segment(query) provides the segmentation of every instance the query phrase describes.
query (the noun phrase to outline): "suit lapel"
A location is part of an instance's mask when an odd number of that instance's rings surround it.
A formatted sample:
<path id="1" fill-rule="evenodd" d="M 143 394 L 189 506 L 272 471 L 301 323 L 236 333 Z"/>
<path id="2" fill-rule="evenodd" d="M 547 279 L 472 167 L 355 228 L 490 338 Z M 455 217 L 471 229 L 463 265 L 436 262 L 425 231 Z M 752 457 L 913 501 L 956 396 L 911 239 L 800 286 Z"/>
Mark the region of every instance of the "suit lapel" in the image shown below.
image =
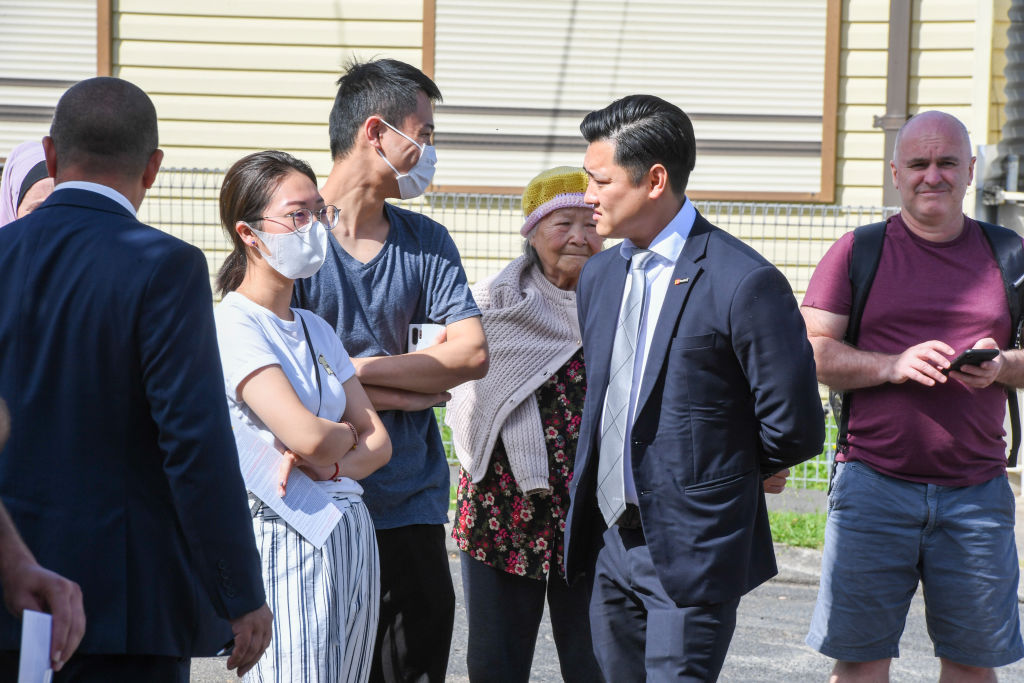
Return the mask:
<path id="1" fill-rule="evenodd" d="M 690 293 L 692 286 L 702 271 L 699 263 L 705 256 L 709 233 L 712 226 L 698 214 L 675 267 L 655 328 L 640 388 L 635 416 L 640 414 L 649 398 L 663 366 L 669 344 L 676 331 L 679 318 Z"/>
<path id="2" fill-rule="evenodd" d="M 616 253 L 598 279 L 598 286 L 591 296 L 588 314 L 589 319 L 585 322 L 588 328 L 604 332 L 591 335 L 593 346 L 585 351 L 588 375 L 588 387 L 599 389 L 602 399 L 607 385 L 610 360 L 628 268 L 628 262 Z"/>

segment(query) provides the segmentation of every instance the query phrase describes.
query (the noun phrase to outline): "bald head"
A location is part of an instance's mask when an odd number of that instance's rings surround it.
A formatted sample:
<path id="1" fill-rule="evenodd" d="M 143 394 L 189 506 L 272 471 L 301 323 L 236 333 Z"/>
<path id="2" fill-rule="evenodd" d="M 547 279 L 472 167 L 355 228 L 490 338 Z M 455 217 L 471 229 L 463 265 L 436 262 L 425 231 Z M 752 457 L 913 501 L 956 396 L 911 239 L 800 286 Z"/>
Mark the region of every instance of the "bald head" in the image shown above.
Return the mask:
<path id="1" fill-rule="evenodd" d="M 58 169 L 73 169 L 82 176 L 106 177 L 117 176 L 132 178 L 141 176 L 158 144 L 156 109 L 150 99 L 141 89 L 125 80 L 107 77 L 99 77 L 81 81 L 64 93 L 57 105 L 50 131 L 55 150 Z"/>
<path id="2" fill-rule="evenodd" d="M 894 146 L 893 159 L 898 165 L 903 153 L 901 150 L 904 140 L 927 132 L 937 132 L 957 141 L 962 153 L 965 158 L 971 158 L 971 144 L 966 126 L 957 118 L 947 113 L 935 110 L 931 110 L 917 114 L 906 121 L 897 133 Z"/>
<path id="3" fill-rule="evenodd" d="M 898 132 L 891 168 L 894 186 L 900 194 L 903 219 L 909 229 L 924 239 L 941 242 L 953 239 L 962 232 L 964 223 L 963 204 L 967 189 L 973 179 L 974 160 L 966 128 L 958 119 L 943 112 L 928 111 L 911 118 Z"/>

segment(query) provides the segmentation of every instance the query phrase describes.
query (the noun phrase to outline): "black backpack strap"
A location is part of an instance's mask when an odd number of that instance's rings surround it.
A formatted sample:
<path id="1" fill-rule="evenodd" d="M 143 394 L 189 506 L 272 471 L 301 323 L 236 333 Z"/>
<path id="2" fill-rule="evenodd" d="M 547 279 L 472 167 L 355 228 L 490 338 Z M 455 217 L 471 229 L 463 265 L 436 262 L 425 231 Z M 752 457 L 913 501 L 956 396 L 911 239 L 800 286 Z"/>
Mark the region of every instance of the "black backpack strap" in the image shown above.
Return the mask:
<path id="1" fill-rule="evenodd" d="M 990 245 L 1000 270 L 1008 302 L 1011 318 L 1011 348 L 1021 349 L 1023 317 L 1021 295 L 1024 288 L 1024 247 L 1021 236 L 1012 230 L 1000 226 L 978 221 Z M 1007 387 L 1008 410 L 1011 426 L 1011 444 L 1008 459 L 1008 467 L 1015 467 L 1021 442 L 1021 422 L 1016 388 Z"/>
<path id="2" fill-rule="evenodd" d="M 887 220 L 855 228 L 854 233 L 849 271 L 851 290 L 851 305 L 847 329 L 843 341 L 855 346 L 859 336 L 859 329 L 867 298 L 879 265 L 887 224 Z M 847 432 L 850 408 L 851 392 L 836 392 L 830 390 L 829 400 L 838 429 L 837 438 L 837 450 L 844 451 L 848 447 Z"/>

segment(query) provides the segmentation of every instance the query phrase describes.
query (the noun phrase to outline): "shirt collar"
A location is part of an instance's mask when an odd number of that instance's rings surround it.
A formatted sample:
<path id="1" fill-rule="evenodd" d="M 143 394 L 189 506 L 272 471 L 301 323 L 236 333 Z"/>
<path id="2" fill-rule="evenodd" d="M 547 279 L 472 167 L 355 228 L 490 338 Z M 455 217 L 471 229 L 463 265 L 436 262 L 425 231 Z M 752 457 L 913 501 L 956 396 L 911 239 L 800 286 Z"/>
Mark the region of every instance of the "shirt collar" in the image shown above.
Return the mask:
<path id="1" fill-rule="evenodd" d="M 118 203 L 130 212 L 133 217 L 137 215 L 136 209 L 126 197 L 116 190 L 108 186 L 96 183 L 85 181 L 66 181 L 55 186 L 54 192 L 63 189 L 76 189 L 90 191 L 106 197 Z"/>
<path id="2" fill-rule="evenodd" d="M 674 264 L 678 259 L 696 218 L 696 209 L 687 197 L 681 208 L 669 223 L 657 234 L 648 247 L 657 257 L 666 262 Z M 630 260 L 634 252 L 638 249 L 629 238 L 624 238 L 620 245 L 620 254 L 625 260 Z"/>

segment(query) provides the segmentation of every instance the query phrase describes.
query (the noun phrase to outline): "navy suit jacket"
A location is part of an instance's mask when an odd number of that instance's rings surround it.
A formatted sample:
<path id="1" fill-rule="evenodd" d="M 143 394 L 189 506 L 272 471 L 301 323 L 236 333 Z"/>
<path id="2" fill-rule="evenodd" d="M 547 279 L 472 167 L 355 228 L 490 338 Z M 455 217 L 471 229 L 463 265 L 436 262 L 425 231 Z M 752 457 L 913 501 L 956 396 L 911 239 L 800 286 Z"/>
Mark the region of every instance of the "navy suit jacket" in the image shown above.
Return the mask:
<path id="1" fill-rule="evenodd" d="M 677 604 L 720 603 L 742 595 L 777 573 L 762 486 L 762 476 L 818 455 L 824 441 L 824 421 L 812 352 L 793 292 L 782 274 L 754 250 L 698 215 L 679 258 L 654 333 L 637 403 L 630 448 L 645 538 L 660 582 Z M 588 383 L 575 466 L 566 536 L 566 566 L 570 578 L 591 570 L 605 525 L 597 506 L 595 492 L 601 417 L 608 381 L 608 368 L 628 266 L 616 247 L 591 257 L 581 274 L 577 294 Z"/>
<path id="2" fill-rule="evenodd" d="M 78 189 L 60 189 L 32 214 L 0 229 L 0 394 L 8 402 L 12 418 L 11 438 L 0 456 L 0 496 L 39 563 L 81 584 L 88 624 L 79 651 L 98 654 L 151 654 L 177 657 L 210 654 L 232 637 L 228 621 L 259 607 L 265 600 L 256 547 L 227 410 L 214 326 L 207 264 L 201 250 L 139 222 L 124 207 L 97 193 Z M 0 609 L 0 649 L 17 649 L 21 627 L 6 611 Z"/>

